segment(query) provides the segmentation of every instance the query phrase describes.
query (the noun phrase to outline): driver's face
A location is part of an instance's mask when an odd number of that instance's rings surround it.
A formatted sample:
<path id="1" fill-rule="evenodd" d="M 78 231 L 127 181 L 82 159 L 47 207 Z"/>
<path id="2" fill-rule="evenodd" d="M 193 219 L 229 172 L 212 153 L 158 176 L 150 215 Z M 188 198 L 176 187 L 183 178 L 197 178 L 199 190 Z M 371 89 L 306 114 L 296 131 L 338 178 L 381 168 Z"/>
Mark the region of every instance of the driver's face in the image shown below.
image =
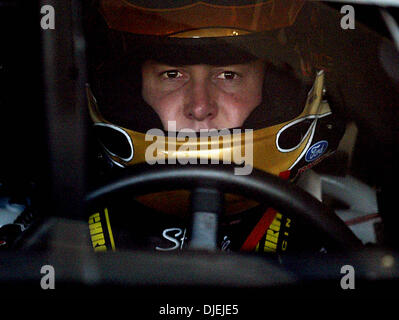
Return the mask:
<path id="1" fill-rule="evenodd" d="M 142 71 L 142 94 L 144 99 L 160 117 L 165 130 L 167 130 L 168 121 L 176 121 L 176 130 L 188 128 L 198 131 L 202 129 L 219 129 L 240 127 L 248 116 L 261 102 L 264 72 L 264 64 L 260 59 L 244 64 L 238 64 L 226 66 L 215 66 L 202 64 L 196 65 L 190 65 L 172 66 L 149 60 L 143 64 Z"/>

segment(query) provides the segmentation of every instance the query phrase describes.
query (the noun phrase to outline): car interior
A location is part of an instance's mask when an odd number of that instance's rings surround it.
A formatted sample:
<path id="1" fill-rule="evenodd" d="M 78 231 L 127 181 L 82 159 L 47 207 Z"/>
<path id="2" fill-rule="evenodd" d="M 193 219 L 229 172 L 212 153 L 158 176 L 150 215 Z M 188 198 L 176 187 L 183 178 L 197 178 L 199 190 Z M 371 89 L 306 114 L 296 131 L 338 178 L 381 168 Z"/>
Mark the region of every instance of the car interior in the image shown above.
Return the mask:
<path id="1" fill-rule="evenodd" d="M 254 168 L 249 176 L 234 175 L 234 166 L 190 165 L 151 165 L 144 163 L 125 168 L 97 183 L 95 159 L 97 145 L 90 118 L 86 93 L 90 75 L 89 65 L 93 49 L 88 41 L 85 22 L 90 1 L 66 0 L 0 0 L 1 47 L 0 54 L 0 142 L 0 287 L 6 297 L 77 298 L 131 298 L 134 294 L 137 300 L 170 303 L 214 303 L 221 300 L 226 304 L 257 304 L 260 299 L 343 298 L 392 299 L 399 280 L 399 238 L 396 227 L 399 223 L 396 207 L 395 174 L 397 168 L 399 85 L 399 52 L 398 1 L 304 1 L 304 10 L 322 12 L 322 17 L 313 26 L 315 34 L 323 34 L 323 39 L 310 43 L 304 38 L 305 29 L 294 29 L 293 34 L 316 67 L 302 63 L 297 66 L 304 76 L 313 75 L 318 67 L 331 73 L 331 81 L 340 85 L 331 94 L 345 123 L 343 135 L 335 153 L 302 173 L 293 183 L 277 176 Z M 181 189 L 191 193 L 188 216 L 192 221 L 192 236 L 186 249 L 163 254 L 138 248 L 109 252 L 94 253 L 88 230 L 88 212 L 94 203 L 101 203 L 116 194 L 142 196 L 152 193 Z M 195 212 L 214 212 L 216 217 L 223 214 L 224 194 L 233 193 L 261 203 L 266 202 L 280 212 L 289 212 L 309 225 L 329 243 L 331 249 L 327 253 L 303 251 L 271 256 L 244 252 L 224 252 L 215 247 L 214 238 L 218 231 L 217 223 L 204 224 Z M 55 273 L 55 290 L 42 290 L 43 266 L 53 266 Z M 41 11 L 45 5 L 55 8 L 55 26 L 44 30 L 39 21 L 50 11 Z M 346 5 L 355 11 L 355 28 L 343 28 L 340 24 L 349 12 L 341 9 Z M 348 281 L 348 270 L 353 271 L 354 281 Z M 305 27 L 312 20 L 305 14 Z M 182 1 L 189 5 L 198 1 Z"/>

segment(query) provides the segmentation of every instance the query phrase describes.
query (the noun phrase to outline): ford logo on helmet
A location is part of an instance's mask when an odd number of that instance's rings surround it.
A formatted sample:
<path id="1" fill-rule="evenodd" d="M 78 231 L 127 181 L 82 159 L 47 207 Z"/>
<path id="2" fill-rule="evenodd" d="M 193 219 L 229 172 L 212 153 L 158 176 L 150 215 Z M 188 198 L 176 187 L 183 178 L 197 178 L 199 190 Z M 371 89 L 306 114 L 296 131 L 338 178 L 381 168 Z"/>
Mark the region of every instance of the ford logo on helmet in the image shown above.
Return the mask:
<path id="1" fill-rule="evenodd" d="M 328 142 L 324 140 L 323 140 L 316 143 L 312 146 L 309 149 L 306 154 L 305 159 L 307 162 L 311 162 L 315 160 L 321 156 L 326 150 L 328 146 Z"/>

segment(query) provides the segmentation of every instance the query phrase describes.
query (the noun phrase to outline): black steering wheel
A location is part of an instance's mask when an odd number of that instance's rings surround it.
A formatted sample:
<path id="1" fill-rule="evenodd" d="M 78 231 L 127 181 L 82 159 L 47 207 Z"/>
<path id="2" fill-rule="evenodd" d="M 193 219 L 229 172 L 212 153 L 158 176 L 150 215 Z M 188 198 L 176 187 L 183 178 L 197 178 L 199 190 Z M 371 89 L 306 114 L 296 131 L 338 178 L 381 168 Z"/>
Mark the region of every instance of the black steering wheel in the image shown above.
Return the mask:
<path id="1" fill-rule="evenodd" d="M 321 232 L 330 246 L 341 250 L 358 248 L 362 245 L 360 241 L 337 215 L 329 208 L 309 194 L 293 184 L 280 178 L 254 168 L 251 174 L 247 176 L 234 174 L 234 167 L 230 165 L 217 166 L 207 165 L 151 165 L 144 163 L 122 170 L 121 176 L 115 176 L 104 185 L 90 192 L 86 197 L 88 203 L 111 195 L 117 192 L 128 191 L 138 196 L 150 193 L 184 188 L 192 191 L 192 235 L 190 243 L 190 248 L 214 250 L 216 246 L 217 221 L 223 207 L 223 193 L 239 194 L 261 203 L 265 202 L 279 212 L 287 213 L 303 221 L 308 225 Z"/>

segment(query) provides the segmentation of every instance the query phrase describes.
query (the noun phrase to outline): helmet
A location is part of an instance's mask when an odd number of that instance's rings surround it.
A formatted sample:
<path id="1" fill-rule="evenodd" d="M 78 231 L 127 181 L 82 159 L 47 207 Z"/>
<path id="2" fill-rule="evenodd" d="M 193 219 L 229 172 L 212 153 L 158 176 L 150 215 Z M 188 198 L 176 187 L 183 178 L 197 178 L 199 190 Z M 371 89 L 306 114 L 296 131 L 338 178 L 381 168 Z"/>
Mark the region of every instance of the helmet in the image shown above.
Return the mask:
<path id="1" fill-rule="evenodd" d="M 298 18 L 305 5 L 305 1 L 297 0 L 265 1 L 221 0 L 196 1 L 98 0 L 97 5 L 100 19 L 89 27 L 92 40 L 97 44 L 92 47 L 91 76 L 87 92 L 90 115 L 97 135 L 103 147 L 105 156 L 114 167 L 125 167 L 144 162 L 153 163 L 208 163 L 229 162 L 246 165 L 235 170 L 237 174 L 249 174 L 252 167 L 286 178 L 292 179 L 334 152 L 342 136 L 342 131 L 336 125 L 330 103 L 326 98 L 325 70 L 316 70 L 311 76 L 302 72 L 304 63 L 295 41 L 290 41 L 290 30 L 298 24 Z M 223 65 L 243 63 L 257 59 L 265 60 L 265 75 L 263 79 L 261 102 L 246 118 L 240 127 L 210 130 L 206 132 L 177 131 L 175 127 L 165 128 L 159 116 L 142 96 L 141 65 L 148 60 L 162 61 L 170 65 L 194 65 L 198 64 Z"/>

